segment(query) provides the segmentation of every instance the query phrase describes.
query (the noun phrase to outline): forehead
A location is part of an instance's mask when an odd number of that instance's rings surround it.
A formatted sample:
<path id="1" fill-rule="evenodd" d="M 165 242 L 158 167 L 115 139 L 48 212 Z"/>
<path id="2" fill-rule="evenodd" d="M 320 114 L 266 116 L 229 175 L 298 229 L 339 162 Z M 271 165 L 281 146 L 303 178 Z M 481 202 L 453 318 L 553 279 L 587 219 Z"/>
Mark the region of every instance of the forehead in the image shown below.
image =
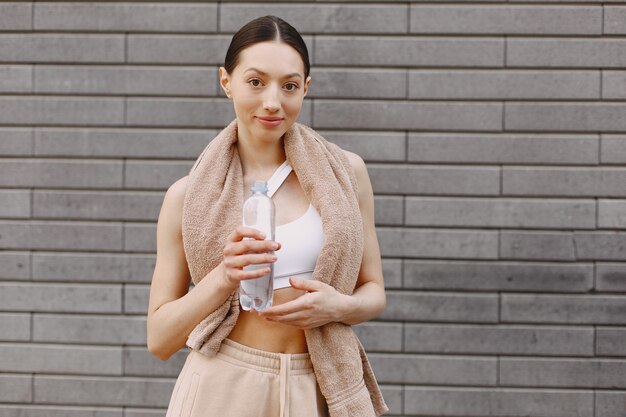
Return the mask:
<path id="1" fill-rule="evenodd" d="M 247 47 L 240 52 L 239 61 L 236 70 L 242 73 L 252 66 L 264 72 L 273 77 L 282 77 L 288 74 L 297 73 L 304 75 L 304 64 L 298 52 L 292 47 L 284 43 L 271 42 L 262 42 Z M 252 70 L 245 73 L 252 74 Z"/>

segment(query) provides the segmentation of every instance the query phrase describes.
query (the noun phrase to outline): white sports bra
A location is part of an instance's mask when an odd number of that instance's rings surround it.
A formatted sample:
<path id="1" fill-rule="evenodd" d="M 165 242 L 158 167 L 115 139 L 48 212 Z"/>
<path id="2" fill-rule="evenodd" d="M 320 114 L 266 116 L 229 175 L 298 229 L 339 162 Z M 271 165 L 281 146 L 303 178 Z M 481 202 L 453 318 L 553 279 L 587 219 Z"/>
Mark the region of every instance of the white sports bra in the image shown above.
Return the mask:
<path id="1" fill-rule="evenodd" d="M 310 280 L 320 252 L 324 242 L 324 237 L 321 219 L 314 206 L 310 204 L 304 215 L 295 220 L 285 224 L 276 226 L 275 233 L 275 240 L 281 244 L 281 248 L 275 252 L 277 260 L 274 264 L 274 290 L 290 286 L 289 277 L 293 276 Z M 272 197 L 291 172 L 292 168 L 286 160 L 274 173 L 268 181 L 268 196 Z"/>

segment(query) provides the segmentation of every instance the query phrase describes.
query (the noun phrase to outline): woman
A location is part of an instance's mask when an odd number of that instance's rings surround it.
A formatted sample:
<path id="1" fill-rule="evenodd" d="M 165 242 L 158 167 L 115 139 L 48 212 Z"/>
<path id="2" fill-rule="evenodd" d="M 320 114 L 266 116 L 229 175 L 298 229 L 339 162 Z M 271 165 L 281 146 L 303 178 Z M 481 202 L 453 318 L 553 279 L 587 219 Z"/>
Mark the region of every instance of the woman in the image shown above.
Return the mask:
<path id="1" fill-rule="evenodd" d="M 164 361 L 184 347 L 190 334 L 207 317 L 214 314 L 239 287 L 241 280 L 253 279 L 266 274 L 268 270 L 244 271 L 246 265 L 273 262 L 277 273 L 272 307 L 262 312 L 239 310 L 236 322 L 213 357 L 191 350 L 177 381 L 168 410 L 168 416 L 268 416 L 328 417 L 330 408 L 320 390 L 310 358 L 305 331 L 332 323 L 357 324 L 377 317 L 384 310 L 386 302 L 379 248 L 374 225 L 374 204 L 371 184 L 363 160 L 354 153 L 343 151 L 356 179 L 358 204 L 363 224 L 363 253 L 354 290 L 351 295 L 337 291 L 332 285 L 311 278 L 312 267 L 302 272 L 303 264 L 314 265 L 324 238 L 319 215 L 303 189 L 296 173 L 287 163 L 283 136 L 296 122 L 310 83 L 308 51 L 299 33 L 285 21 L 274 16 L 264 16 L 248 23 L 234 35 L 226 56 L 225 65 L 219 69 L 221 87 L 233 102 L 236 115 L 236 149 L 240 158 L 244 190 L 248 191 L 255 180 L 272 180 L 276 210 L 276 241 L 265 240 L 258 230 L 241 226 L 232 230 L 219 256 L 223 260 L 189 291 L 190 270 L 183 241 L 183 210 L 189 175 L 177 181 L 167 190 L 158 220 L 157 233 L 157 259 L 151 287 L 147 325 L 149 351 Z M 378 410 L 387 410 L 381 397 Z"/>

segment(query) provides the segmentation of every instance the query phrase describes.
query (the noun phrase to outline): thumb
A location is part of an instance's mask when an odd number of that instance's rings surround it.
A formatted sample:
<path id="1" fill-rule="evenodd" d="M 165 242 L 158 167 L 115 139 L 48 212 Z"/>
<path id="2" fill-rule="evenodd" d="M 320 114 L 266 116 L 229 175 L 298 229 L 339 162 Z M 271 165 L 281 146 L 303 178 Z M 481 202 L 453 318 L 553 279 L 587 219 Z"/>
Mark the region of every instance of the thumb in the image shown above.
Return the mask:
<path id="1" fill-rule="evenodd" d="M 290 282 L 293 287 L 310 291 L 319 290 L 320 288 L 317 281 L 308 279 L 304 279 L 300 278 L 290 277 Z"/>

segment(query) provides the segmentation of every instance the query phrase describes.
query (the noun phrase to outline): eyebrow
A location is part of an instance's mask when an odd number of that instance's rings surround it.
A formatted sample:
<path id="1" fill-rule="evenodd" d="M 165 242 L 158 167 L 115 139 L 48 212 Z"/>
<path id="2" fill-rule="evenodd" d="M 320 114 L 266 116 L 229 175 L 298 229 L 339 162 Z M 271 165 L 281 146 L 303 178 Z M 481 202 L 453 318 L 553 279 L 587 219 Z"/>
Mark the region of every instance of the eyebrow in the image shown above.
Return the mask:
<path id="1" fill-rule="evenodd" d="M 244 73 L 248 72 L 249 71 L 255 71 L 262 75 L 267 75 L 266 73 L 256 68 L 252 67 L 244 71 Z M 284 78 L 298 77 L 302 78 L 302 76 L 298 73 L 290 73 L 292 74 L 287 74 Z"/>

